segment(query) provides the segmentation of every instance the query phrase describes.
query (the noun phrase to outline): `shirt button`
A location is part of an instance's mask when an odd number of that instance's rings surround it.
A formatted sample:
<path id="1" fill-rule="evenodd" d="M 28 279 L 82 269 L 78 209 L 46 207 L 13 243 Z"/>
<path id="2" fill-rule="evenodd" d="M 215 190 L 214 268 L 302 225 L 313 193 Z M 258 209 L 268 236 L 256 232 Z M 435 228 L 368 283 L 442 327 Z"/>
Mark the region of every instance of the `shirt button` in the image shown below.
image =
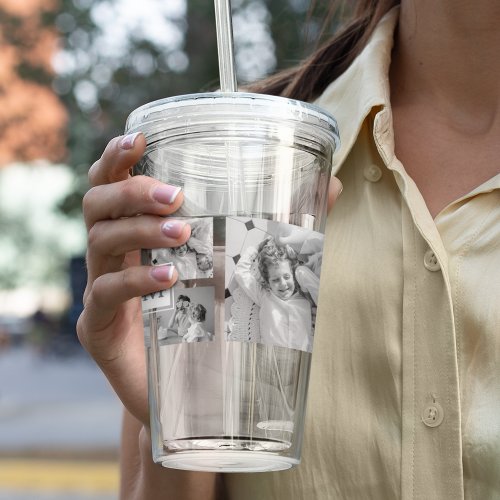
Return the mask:
<path id="1" fill-rule="evenodd" d="M 444 412 L 440 404 L 435 402 L 430 405 L 423 410 L 422 415 L 422 421 L 426 426 L 431 427 L 435 427 L 439 426 L 442 422 L 444 418 Z"/>
<path id="2" fill-rule="evenodd" d="M 371 182 L 377 182 L 381 179 L 382 175 L 382 170 L 376 165 L 375 164 L 371 164 L 371 165 L 366 166 L 363 171 L 363 176 L 364 174 L 365 179 Z"/>
<path id="3" fill-rule="evenodd" d="M 424 265 L 428 270 L 433 272 L 441 270 L 440 269 L 440 265 L 434 252 L 430 249 L 425 253 L 424 258 Z"/>

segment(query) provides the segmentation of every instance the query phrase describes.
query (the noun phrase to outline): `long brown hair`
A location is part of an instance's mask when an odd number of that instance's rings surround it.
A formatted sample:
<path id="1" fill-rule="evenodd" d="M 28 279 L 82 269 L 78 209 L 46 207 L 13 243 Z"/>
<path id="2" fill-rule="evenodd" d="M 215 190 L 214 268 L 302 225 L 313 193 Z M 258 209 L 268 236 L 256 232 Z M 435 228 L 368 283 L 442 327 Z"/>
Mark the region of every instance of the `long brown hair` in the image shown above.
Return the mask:
<path id="1" fill-rule="evenodd" d="M 327 86 L 344 72 L 363 49 L 376 26 L 382 17 L 393 7 L 399 4 L 401 0 L 354 0 L 354 6 L 349 9 L 351 13 L 350 19 L 328 40 L 299 65 L 280 72 L 259 82 L 253 84 L 248 88 L 253 92 L 271 94 L 307 101 L 314 100 L 325 90 Z M 333 19 L 343 8 L 346 1 L 334 0 L 327 16 L 327 20 Z"/>

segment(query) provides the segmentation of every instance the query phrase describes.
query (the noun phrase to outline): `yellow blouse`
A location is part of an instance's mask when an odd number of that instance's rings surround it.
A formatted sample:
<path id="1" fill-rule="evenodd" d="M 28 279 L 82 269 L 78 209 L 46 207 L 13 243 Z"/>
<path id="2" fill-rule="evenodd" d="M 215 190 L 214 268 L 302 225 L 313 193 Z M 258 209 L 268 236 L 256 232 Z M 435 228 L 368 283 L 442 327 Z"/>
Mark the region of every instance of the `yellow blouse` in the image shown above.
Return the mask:
<path id="1" fill-rule="evenodd" d="M 389 94 L 388 70 L 398 12 L 396 8 L 383 19 L 365 49 L 348 70 L 326 90 L 316 103 L 330 111 L 338 121 L 343 143 L 334 168 L 345 188 L 328 220 L 302 461 L 299 467 L 285 472 L 257 474 L 226 474 L 225 480 L 230 500 L 389 500 L 393 499 L 480 500 L 500 500 L 500 173 L 432 218 L 417 187 L 395 155 Z"/>

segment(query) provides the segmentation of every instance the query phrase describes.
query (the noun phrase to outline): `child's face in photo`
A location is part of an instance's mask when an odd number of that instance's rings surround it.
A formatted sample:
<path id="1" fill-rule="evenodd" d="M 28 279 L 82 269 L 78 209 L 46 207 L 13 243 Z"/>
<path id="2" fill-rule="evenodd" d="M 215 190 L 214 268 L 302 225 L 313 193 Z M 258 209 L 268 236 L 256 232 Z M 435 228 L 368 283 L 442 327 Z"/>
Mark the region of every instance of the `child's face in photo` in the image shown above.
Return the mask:
<path id="1" fill-rule="evenodd" d="M 191 305 L 188 311 L 188 316 L 191 324 L 193 324 L 197 322 L 198 320 L 196 312 L 194 309 L 195 308 Z"/>
<path id="2" fill-rule="evenodd" d="M 188 247 L 187 244 L 184 244 L 180 246 L 173 249 L 174 254 L 179 257 L 182 257 L 186 255 L 188 251 Z"/>
<path id="3" fill-rule="evenodd" d="M 188 310 L 190 306 L 190 302 L 183 299 L 179 299 L 176 304 L 177 309 L 181 310 L 186 311 Z"/>
<path id="4" fill-rule="evenodd" d="M 196 258 L 197 264 L 198 269 L 202 271 L 207 271 L 211 269 L 212 268 L 212 264 L 209 258 L 206 254 L 196 254 Z"/>
<path id="5" fill-rule="evenodd" d="M 292 297 L 295 291 L 295 286 L 293 274 L 289 262 L 285 261 L 282 261 L 277 264 L 269 267 L 268 271 L 269 275 L 269 284 L 271 292 L 280 299 L 287 300 Z"/>

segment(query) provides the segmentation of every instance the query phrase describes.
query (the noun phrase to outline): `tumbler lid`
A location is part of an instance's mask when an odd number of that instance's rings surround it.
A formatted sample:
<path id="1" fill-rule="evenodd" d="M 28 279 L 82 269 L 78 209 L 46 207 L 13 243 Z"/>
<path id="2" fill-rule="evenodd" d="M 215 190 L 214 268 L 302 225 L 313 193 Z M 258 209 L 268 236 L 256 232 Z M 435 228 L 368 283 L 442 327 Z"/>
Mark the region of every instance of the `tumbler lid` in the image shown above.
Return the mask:
<path id="1" fill-rule="evenodd" d="M 261 119 L 300 124 L 302 128 L 311 127 L 311 134 L 334 142 L 334 150 L 338 149 L 340 142 L 338 126 L 333 116 L 318 106 L 297 100 L 272 95 L 238 92 L 234 93 L 212 92 L 176 96 L 158 100 L 144 105 L 131 112 L 127 120 L 126 127 L 127 134 L 151 127 L 155 129 L 159 121 L 164 130 L 178 128 L 180 120 L 188 123 L 193 118 L 198 121 L 202 116 L 207 121 L 217 122 L 222 119 L 248 120 L 254 118 L 257 124 Z"/>

